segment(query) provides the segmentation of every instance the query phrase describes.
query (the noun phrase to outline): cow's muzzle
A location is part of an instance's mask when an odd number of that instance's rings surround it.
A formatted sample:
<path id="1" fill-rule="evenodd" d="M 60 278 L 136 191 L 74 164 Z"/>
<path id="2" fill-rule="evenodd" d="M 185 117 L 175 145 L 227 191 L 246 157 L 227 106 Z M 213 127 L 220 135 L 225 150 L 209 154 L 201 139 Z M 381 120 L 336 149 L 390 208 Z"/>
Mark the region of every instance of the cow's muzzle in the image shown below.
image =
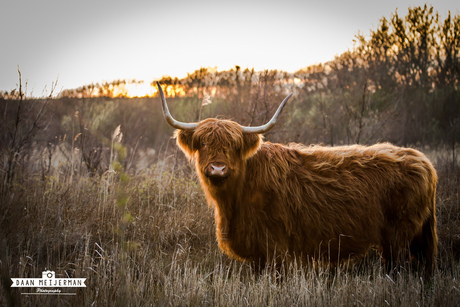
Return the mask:
<path id="1" fill-rule="evenodd" d="M 206 167 L 205 172 L 205 176 L 210 179 L 213 184 L 220 184 L 224 182 L 229 176 L 230 172 L 227 166 L 223 163 L 211 163 Z"/>

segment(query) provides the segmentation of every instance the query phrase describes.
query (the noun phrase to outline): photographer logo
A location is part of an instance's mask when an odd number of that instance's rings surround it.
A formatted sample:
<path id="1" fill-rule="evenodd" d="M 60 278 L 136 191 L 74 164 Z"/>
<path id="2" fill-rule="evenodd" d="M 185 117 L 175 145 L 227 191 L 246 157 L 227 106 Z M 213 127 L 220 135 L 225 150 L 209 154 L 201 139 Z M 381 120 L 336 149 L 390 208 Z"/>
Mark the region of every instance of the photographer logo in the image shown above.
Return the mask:
<path id="1" fill-rule="evenodd" d="M 27 288 L 37 288 L 35 293 L 21 293 L 24 294 L 44 294 L 57 295 L 62 294 L 71 295 L 75 295 L 75 293 L 61 293 L 61 288 L 73 288 L 86 287 L 85 282 L 86 278 L 56 278 L 54 271 L 47 270 L 42 272 L 42 278 L 11 278 L 13 283 L 10 287 Z M 53 289 L 42 289 L 44 288 L 55 288 Z"/>

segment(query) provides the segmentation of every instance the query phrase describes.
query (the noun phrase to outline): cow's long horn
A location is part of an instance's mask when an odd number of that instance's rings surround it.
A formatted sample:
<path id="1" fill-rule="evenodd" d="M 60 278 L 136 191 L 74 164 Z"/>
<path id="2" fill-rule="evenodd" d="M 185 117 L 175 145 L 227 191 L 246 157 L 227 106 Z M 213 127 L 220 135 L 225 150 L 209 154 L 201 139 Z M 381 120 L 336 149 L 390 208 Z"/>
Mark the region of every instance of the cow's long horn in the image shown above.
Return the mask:
<path id="1" fill-rule="evenodd" d="M 264 133 L 272 129 L 276 123 L 278 117 L 284 107 L 286 103 L 293 94 L 291 93 L 284 99 L 273 116 L 269 122 L 264 125 L 255 127 L 242 127 L 242 131 L 245 133 Z"/>
<path id="2" fill-rule="evenodd" d="M 168 124 L 174 128 L 182 130 L 192 130 L 196 128 L 198 124 L 196 123 L 186 123 L 175 120 L 171 115 L 169 111 L 163 91 L 159 83 L 160 82 L 157 82 L 157 86 L 159 90 L 161 100 L 162 104 L 162 108 L 164 117 Z"/>

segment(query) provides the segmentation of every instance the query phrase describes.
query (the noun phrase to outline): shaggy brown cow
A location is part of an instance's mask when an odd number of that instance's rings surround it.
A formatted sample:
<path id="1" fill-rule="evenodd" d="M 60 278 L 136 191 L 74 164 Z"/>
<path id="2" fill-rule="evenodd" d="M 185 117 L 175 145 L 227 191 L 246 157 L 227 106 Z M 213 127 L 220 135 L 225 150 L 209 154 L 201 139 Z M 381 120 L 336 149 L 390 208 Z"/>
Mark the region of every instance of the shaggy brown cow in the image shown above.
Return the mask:
<path id="1" fill-rule="evenodd" d="M 264 142 L 261 134 L 271 129 L 290 95 L 282 103 L 270 122 L 260 127 L 244 127 L 235 122 L 227 120 L 207 119 L 197 123 L 184 123 L 176 121 L 170 115 L 162 89 L 158 83 L 165 118 L 170 125 L 178 129 L 175 133 L 178 145 L 194 165 L 209 204 L 214 210 L 217 240 L 220 249 L 234 258 L 262 263 L 272 260 L 296 259 L 304 262 L 311 258 L 332 263 L 364 254 L 372 247 L 379 247 L 386 261 L 407 259 L 411 255 L 424 262 L 430 271 L 434 267 L 437 250 L 437 242 L 435 209 L 436 171 L 425 155 L 414 149 L 397 147 L 387 143 L 370 146 L 359 145 L 336 147 L 312 146 L 308 147 L 298 144 L 283 145 Z"/>

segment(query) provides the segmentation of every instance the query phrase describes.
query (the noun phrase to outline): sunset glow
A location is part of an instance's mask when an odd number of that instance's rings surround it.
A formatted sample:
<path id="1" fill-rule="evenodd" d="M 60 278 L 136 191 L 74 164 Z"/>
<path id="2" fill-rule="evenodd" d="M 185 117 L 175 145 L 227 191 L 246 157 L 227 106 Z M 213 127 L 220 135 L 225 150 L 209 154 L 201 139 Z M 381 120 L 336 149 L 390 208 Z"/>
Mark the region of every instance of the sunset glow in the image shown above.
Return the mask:
<path id="1" fill-rule="evenodd" d="M 130 82 L 112 85 L 110 85 L 110 90 L 113 92 L 109 95 L 115 97 L 126 97 L 130 98 L 143 97 L 153 97 L 157 95 L 158 89 L 149 82 L 145 81 L 133 81 L 135 82 Z M 167 84 L 163 84 L 163 91 L 167 97 L 180 97 L 186 95 L 183 87 L 172 86 Z M 212 92 L 215 93 L 215 88 Z"/>
<path id="2" fill-rule="evenodd" d="M 125 85 L 124 91 L 125 91 L 124 97 L 125 96 L 130 98 L 139 97 L 152 97 L 156 94 L 157 90 L 156 88 L 152 86 L 147 82 L 142 81 L 139 83 L 133 83 Z"/>

